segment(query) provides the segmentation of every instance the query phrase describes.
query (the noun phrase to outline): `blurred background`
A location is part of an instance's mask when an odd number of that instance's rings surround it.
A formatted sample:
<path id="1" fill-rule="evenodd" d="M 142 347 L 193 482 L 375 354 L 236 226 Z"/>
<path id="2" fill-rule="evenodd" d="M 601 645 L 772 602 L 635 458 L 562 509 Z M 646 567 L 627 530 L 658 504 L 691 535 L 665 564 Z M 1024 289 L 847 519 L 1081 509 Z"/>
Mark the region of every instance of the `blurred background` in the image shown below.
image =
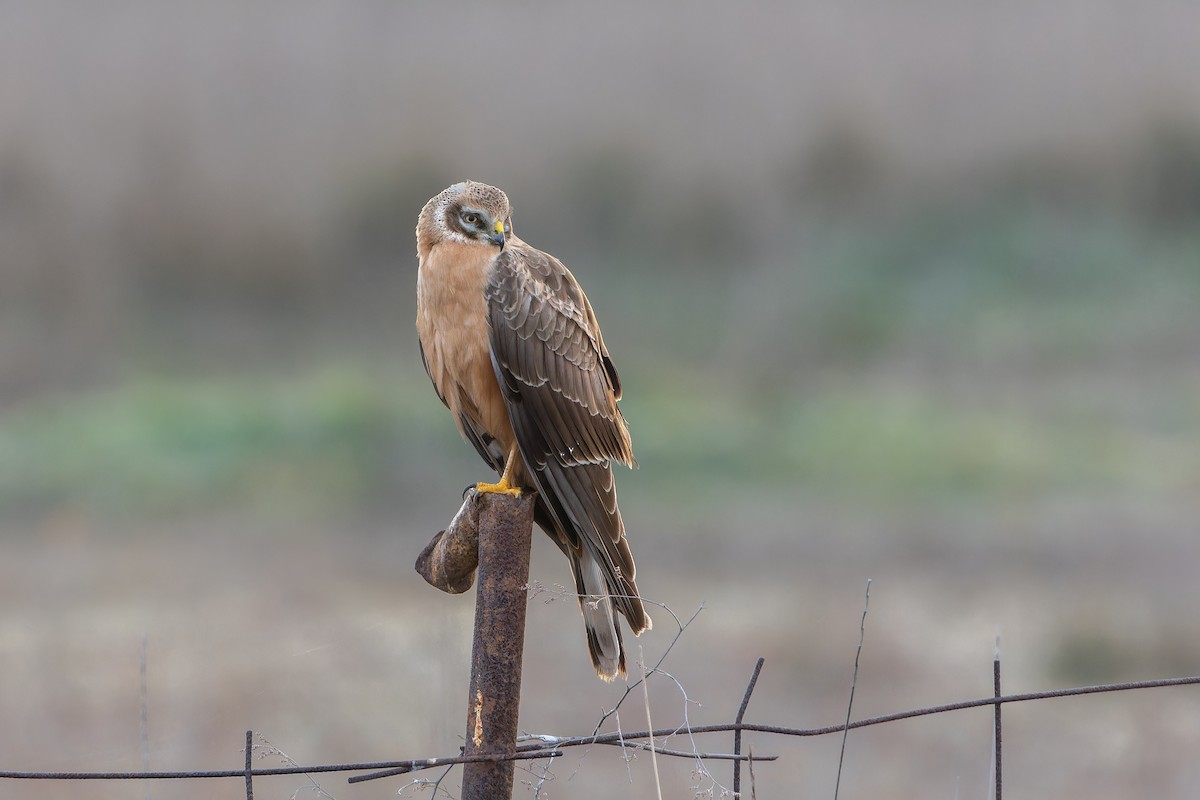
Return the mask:
<path id="1" fill-rule="evenodd" d="M 697 610 L 650 689 L 655 726 L 731 721 L 756 657 L 767 661 L 747 719 L 783 725 L 828 725 L 844 718 L 866 579 L 873 579 L 855 717 L 990 695 L 994 638 L 1000 633 L 1007 692 L 1200 673 L 1200 48 L 1200 7 L 1185 2 L 639 3 L 255 2 L 0 3 L 0 717 L 0 767 L 9 770 L 238 769 L 244 730 L 262 734 L 261 764 L 365 761 L 453 754 L 462 739 L 473 595 L 442 596 L 412 572 L 414 557 L 459 507 L 461 487 L 487 476 L 427 383 L 414 332 L 415 216 L 429 196 L 466 177 L 505 188 L 522 238 L 563 258 L 590 294 L 622 378 L 639 470 L 618 477 L 644 595 L 661 606 L 632 655 L 654 664 Z M 1194 797 L 1200 784 L 1200 693 L 1186 687 L 1005 707 L 1005 785 L 1026 798 Z M 985 797 L 989 781 L 990 709 L 855 731 L 849 738 L 841 797 Z M 539 733 L 586 734 L 623 691 L 592 676 L 562 555 L 536 536 L 522 728 Z M 597 747 L 553 761 L 542 797 L 654 797 L 649 758 Z M 756 753 L 782 756 L 755 769 L 757 797 L 833 796 L 839 741 L 750 737 Z M 240 782 L 5 784 L 0 794 L 24 797 L 243 797 Z M 351 785 L 327 775 L 259 781 L 255 796 L 392 797 L 406 778 Z M 664 797 L 723 796 L 728 763 L 662 759 Z M 646 727 L 640 696 L 621 708 L 624 730 Z M 534 796 L 532 772 L 518 772 L 517 796 Z M 438 796 L 458 796 L 457 772 Z M 699 746 L 728 752 L 727 736 Z"/>

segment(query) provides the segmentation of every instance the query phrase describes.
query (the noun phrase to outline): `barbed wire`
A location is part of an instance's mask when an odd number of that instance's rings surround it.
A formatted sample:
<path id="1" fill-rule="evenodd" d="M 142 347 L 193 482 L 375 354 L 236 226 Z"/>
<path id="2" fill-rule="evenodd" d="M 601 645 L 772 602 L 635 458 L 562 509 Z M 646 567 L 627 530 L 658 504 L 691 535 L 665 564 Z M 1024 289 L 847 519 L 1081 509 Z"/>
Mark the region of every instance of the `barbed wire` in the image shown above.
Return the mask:
<path id="1" fill-rule="evenodd" d="M 512 754 L 466 756 L 461 755 L 402 760 L 270 767 L 250 767 L 220 770 L 72 772 L 0 771 L 0 779 L 39 780 L 156 780 L 258 777 L 318 773 L 359 772 L 371 770 L 389 770 L 388 775 L 479 761 L 524 760 L 563 756 L 563 748 L 602 744 L 649 749 L 649 744 L 635 740 L 675 736 L 686 730 L 680 726 L 615 733 L 557 737 L 539 735 L 550 747 L 525 745 Z M 691 734 L 754 732 L 797 737 L 816 737 L 919 717 L 987 706 L 1096 694 L 1200 684 L 1200 675 L 1162 679 L 1093 685 L 1010 695 L 993 696 L 909 710 L 826 726 L 805 728 L 750 723 L 738 720 L 727 723 L 689 726 Z M 694 758 L 743 761 L 774 761 L 778 756 L 757 756 L 672 750 L 655 746 L 660 755 Z M 351 777 L 350 782 L 359 782 L 388 776 L 380 774 Z M 755 688 L 751 682 L 747 695 Z"/>
<path id="2" fill-rule="evenodd" d="M 741 797 L 740 764 L 778 760 L 778 755 L 742 754 L 742 734 L 749 732 L 791 737 L 820 737 L 883 724 L 987 706 L 994 707 L 993 761 L 995 797 L 999 800 L 1001 789 L 1001 706 L 1009 704 L 1098 694 L 1192 685 L 1200 685 L 1200 675 L 1091 685 L 1006 695 L 1001 694 L 999 645 L 993 663 L 994 692 L 992 696 L 906 710 L 852 721 L 848 712 L 844 722 L 815 727 L 795 727 L 746 722 L 745 715 L 766 660 L 758 657 L 732 722 L 696 725 L 688 719 L 687 708 L 692 702 L 678 679 L 661 668 L 675 646 L 704 609 L 703 604 L 685 621 L 661 603 L 654 603 L 668 612 L 678 629 L 654 665 L 645 665 L 641 677 L 629 683 L 613 708 L 602 713 L 591 733 L 583 735 L 524 734 L 514 752 L 501 754 L 451 755 L 411 759 L 305 765 L 298 764 L 269 743 L 254 745 L 254 731 L 245 731 L 245 759 L 242 768 L 168 771 L 36 771 L 0 770 L 0 780 L 63 781 L 244 779 L 247 800 L 253 800 L 253 780 L 257 777 L 352 773 L 347 782 L 356 783 L 444 767 L 447 771 L 436 781 L 413 781 L 436 789 L 454 766 L 477 762 L 552 760 L 564 756 L 566 749 L 601 745 L 648 752 L 664 757 L 695 759 L 716 788 L 736 798 Z M 652 676 L 662 676 L 675 683 L 684 700 L 683 722 L 674 726 L 631 731 L 621 730 L 618 712 L 623 703 Z M 733 732 L 732 753 L 700 749 L 694 736 Z M 733 781 L 731 790 L 719 784 L 703 765 L 705 761 L 732 761 Z M 251 756 L 256 749 L 284 757 L 285 766 L 254 767 Z M 666 746 L 666 742 L 684 734 L 692 745 L 690 750 Z M 618 720 L 616 732 L 601 733 L 601 728 L 614 716 Z M 856 660 L 861 652 L 866 613 L 865 603 Z"/>
<path id="3" fill-rule="evenodd" d="M 681 726 L 606 734 L 556 737 L 538 735 L 540 739 L 553 746 L 527 745 L 510 754 L 465 756 L 461 755 L 402 760 L 306 765 L 215 770 L 74 772 L 0 771 L 0 779 L 39 780 L 161 780 L 259 777 L 316 773 L 361 772 L 372 770 L 393 770 L 392 774 L 479 761 L 526 760 L 562 756 L 564 748 L 601 744 L 646 749 L 649 744 L 635 740 L 670 737 L 685 731 Z M 690 726 L 692 734 L 754 732 L 796 737 L 817 737 L 919 717 L 988 706 L 1097 694 L 1200 684 L 1200 676 L 1181 677 L 1084 686 L 1009 695 L 993 696 L 915 709 L 819 727 L 792 727 L 735 721 L 724 723 Z M 660 755 L 747 761 L 774 761 L 779 757 L 679 751 L 655 747 Z M 366 775 L 350 778 L 351 783 L 385 776 Z"/>

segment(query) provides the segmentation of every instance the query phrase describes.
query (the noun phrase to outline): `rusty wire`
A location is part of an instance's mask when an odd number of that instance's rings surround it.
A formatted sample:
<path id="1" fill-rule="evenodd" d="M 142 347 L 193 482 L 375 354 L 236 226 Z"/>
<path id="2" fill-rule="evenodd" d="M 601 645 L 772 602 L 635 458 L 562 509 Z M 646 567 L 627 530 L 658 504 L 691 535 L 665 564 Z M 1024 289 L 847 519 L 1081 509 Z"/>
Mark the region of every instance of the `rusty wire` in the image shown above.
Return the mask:
<path id="1" fill-rule="evenodd" d="M 247 783 L 247 797 L 252 799 L 251 778 L 256 777 L 318 773 L 357 772 L 389 770 L 394 774 L 483 760 L 526 760 L 561 756 L 564 748 L 597 744 L 625 744 L 644 747 L 645 743 L 635 741 L 651 737 L 666 737 L 680 732 L 679 728 L 661 728 L 653 730 L 557 738 L 549 748 L 544 744 L 519 746 L 514 753 L 467 756 L 460 755 L 420 759 L 275 767 L 178 771 L 88 772 L 0 771 L 0 779 L 31 780 L 149 780 L 243 778 Z M 989 697 L 915 709 L 838 724 L 806 728 L 739 722 L 691 726 L 690 731 L 696 734 L 711 733 L 752 732 L 799 737 L 821 736 L 919 717 L 988 706 L 1106 693 L 1200 684 L 1200 675 L 1183 677 L 1096 685 Z M 735 754 L 739 761 L 756 761 L 775 760 L 775 756 L 750 756 Z M 661 755 L 695 757 L 706 754 L 659 750 Z M 354 776 L 349 779 L 355 783 L 369 776 Z M 751 679 L 756 682 L 758 669 Z"/>

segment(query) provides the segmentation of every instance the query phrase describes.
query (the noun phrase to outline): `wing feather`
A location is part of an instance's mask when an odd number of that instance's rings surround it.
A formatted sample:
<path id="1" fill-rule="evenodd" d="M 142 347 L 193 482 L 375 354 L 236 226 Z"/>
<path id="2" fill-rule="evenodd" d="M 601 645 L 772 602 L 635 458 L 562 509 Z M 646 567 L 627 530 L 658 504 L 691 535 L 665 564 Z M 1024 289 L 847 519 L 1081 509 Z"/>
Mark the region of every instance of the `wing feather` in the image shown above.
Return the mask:
<path id="1" fill-rule="evenodd" d="M 617 606 L 637 633 L 650 624 L 637 595 L 634 566 L 617 503 L 611 461 L 634 464 L 626 422 L 617 406 L 621 384 L 606 350 L 594 312 L 574 277 L 559 260 L 519 242 L 506 247 L 495 260 L 485 292 L 488 302 L 493 365 L 504 394 L 517 443 L 564 550 L 579 556 L 585 549 L 600 566 Z"/>
<path id="2" fill-rule="evenodd" d="M 555 258 L 527 246 L 508 247 L 496 258 L 486 291 L 489 304 L 492 344 L 501 378 L 507 389 L 521 393 L 521 402 L 546 419 L 543 437 L 554 446 L 555 453 L 571 464 L 573 460 L 557 451 L 580 452 L 583 464 L 606 458 L 632 465 L 632 450 L 626 425 L 616 403 L 619 383 L 604 345 L 592 309 L 570 272 Z"/>

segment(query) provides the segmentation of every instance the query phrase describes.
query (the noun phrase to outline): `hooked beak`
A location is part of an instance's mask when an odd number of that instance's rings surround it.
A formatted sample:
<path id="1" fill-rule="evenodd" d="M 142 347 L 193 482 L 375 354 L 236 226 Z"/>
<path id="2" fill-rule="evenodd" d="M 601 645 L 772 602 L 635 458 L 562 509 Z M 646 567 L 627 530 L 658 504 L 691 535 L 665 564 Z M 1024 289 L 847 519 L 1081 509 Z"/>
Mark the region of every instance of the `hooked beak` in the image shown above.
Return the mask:
<path id="1" fill-rule="evenodd" d="M 502 249 L 505 243 L 504 220 L 496 220 L 494 227 L 494 233 L 488 236 L 488 240 Z"/>

